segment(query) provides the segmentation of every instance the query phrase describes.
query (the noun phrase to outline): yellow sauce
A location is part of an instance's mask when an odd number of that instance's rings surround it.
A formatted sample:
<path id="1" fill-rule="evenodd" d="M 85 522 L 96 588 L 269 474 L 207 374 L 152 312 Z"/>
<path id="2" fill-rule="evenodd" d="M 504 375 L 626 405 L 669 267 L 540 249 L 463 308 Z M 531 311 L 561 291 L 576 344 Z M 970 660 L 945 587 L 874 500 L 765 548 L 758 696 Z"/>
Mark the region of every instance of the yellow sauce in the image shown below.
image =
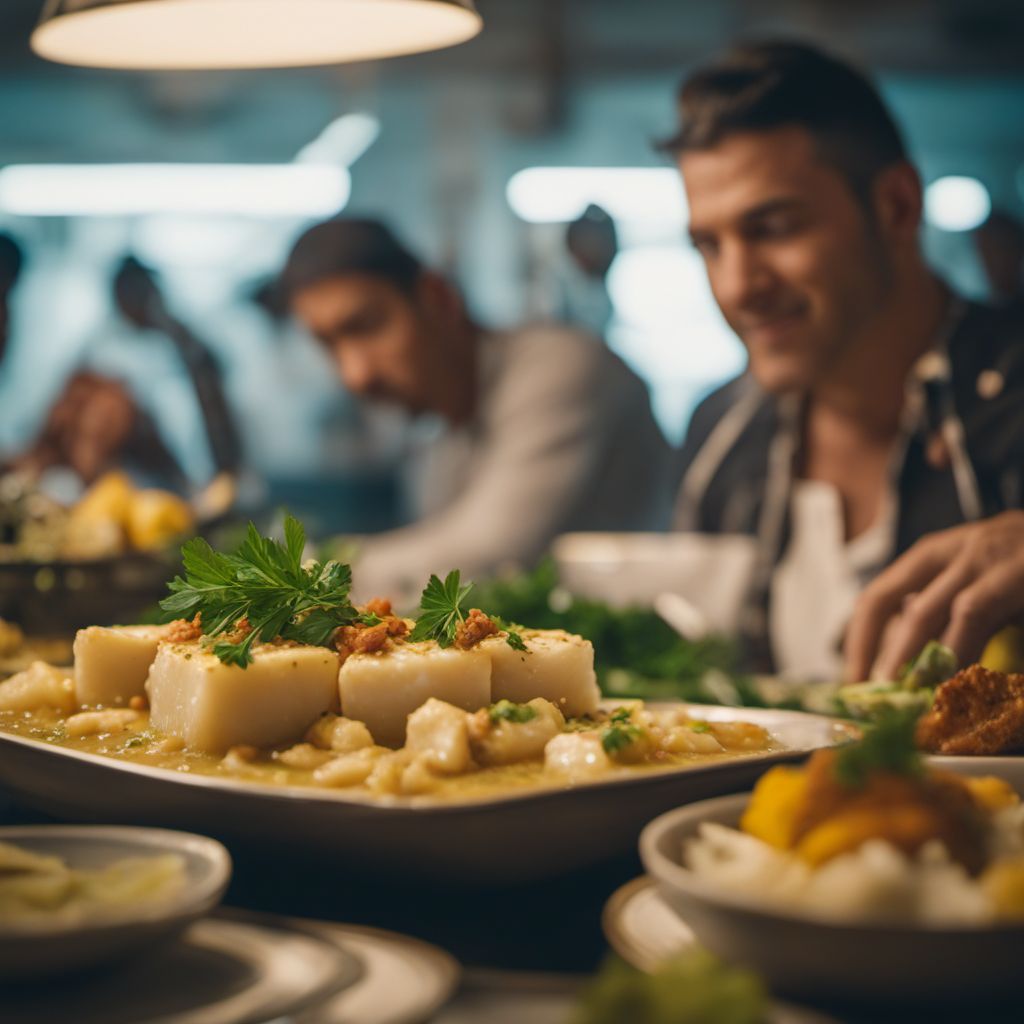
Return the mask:
<path id="1" fill-rule="evenodd" d="M 313 770 L 290 767 L 276 758 L 287 747 L 263 751 L 250 763 L 225 763 L 221 755 L 163 748 L 166 736 L 150 728 L 148 714 L 141 711 L 139 719 L 117 733 L 67 737 L 62 714 L 47 708 L 31 712 L 0 712 L 0 731 L 73 750 L 170 771 L 274 785 L 310 787 L 320 794 L 373 796 L 364 784 L 340 789 L 313 783 Z M 544 763 L 539 760 L 496 767 L 483 767 L 462 775 L 438 778 L 436 789 L 429 793 L 430 800 L 454 801 L 486 799 L 525 789 L 565 789 L 573 784 L 562 774 L 545 770 Z M 619 765 L 593 779 L 600 780 L 671 771 L 759 755 L 784 749 L 769 738 L 765 746 L 754 750 L 726 750 L 720 753 L 658 754 L 655 759 L 637 764 Z"/>

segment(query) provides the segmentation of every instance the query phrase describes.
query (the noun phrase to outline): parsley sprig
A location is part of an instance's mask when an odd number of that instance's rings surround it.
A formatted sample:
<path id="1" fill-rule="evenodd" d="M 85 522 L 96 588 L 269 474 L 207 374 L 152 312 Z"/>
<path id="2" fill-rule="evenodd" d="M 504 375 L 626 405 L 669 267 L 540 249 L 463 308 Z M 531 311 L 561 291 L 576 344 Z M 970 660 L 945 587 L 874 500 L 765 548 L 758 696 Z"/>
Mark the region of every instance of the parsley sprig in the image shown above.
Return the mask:
<path id="1" fill-rule="evenodd" d="M 421 596 L 419 615 L 409 637 L 410 641 L 435 640 L 441 648 L 452 647 L 459 625 L 466 620 L 466 600 L 473 587 L 473 583 L 462 584 L 460 570 L 449 571 L 443 582 L 437 575 L 432 574 Z M 499 628 L 505 632 L 508 645 L 517 650 L 526 652 L 527 648 L 520 634 L 499 619 L 494 619 Z"/>
<path id="2" fill-rule="evenodd" d="M 336 561 L 301 563 L 306 538 L 302 525 L 292 515 L 285 518 L 283 543 L 261 536 L 251 522 L 245 539 L 233 554 L 217 552 L 204 540 L 196 537 L 183 545 L 184 577 L 176 577 L 169 585 L 170 595 L 160 602 L 163 609 L 173 615 L 188 618 L 200 613 L 204 636 L 212 642 L 213 653 L 224 663 L 245 668 L 251 663 L 254 643 L 271 641 L 277 637 L 315 646 L 327 646 L 337 628 L 360 620 L 360 615 L 350 601 L 351 569 Z M 250 632 L 239 640 L 231 637 L 241 619 L 249 620 Z"/>

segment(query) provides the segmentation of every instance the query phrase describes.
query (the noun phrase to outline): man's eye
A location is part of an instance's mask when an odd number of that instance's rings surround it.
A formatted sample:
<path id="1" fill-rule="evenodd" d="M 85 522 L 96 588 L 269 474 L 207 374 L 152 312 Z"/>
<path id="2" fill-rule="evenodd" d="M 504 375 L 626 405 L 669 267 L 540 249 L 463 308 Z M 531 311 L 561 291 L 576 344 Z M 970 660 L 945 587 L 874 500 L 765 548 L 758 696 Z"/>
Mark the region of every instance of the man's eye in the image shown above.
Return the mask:
<path id="1" fill-rule="evenodd" d="M 796 217 L 779 215 L 763 219 L 754 225 L 751 233 L 754 237 L 771 238 L 785 237 L 796 232 L 800 226 Z"/>
<path id="2" fill-rule="evenodd" d="M 710 258 L 716 254 L 718 248 L 717 243 L 714 239 L 703 237 L 695 237 L 691 239 L 693 247 L 700 255 L 706 259 Z"/>

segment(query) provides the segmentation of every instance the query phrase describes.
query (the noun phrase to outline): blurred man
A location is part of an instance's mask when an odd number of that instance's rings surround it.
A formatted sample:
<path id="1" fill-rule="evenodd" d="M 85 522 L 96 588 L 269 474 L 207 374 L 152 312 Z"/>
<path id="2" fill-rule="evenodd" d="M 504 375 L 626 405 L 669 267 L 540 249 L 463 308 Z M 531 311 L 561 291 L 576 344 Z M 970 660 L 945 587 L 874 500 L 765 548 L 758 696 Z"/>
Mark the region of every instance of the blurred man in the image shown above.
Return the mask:
<path id="1" fill-rule="evenodd" d="M 684 471 L 675 518 L 678 528 L 750 536 L 753 568 L 741 625 L 758 663 L 810 677 L 838 674 L 840 646 L 857 593 L 886 565 L 925 534 L 1019 506 L 1024 492 L 1024 364 L 1020 321 L 957 299 L 924 263 L 918 239 L 922 201 L 921 184 L 893 120 L 874 87 L 854 69 L 806 45 L 779 43 L 745 46 L 691 76 L 680 92 L 681 129 L 667 145 L 677 158 L 690 204 L 690 232 L 722 312 L 748 350 L 748 370 L 709 397 L 695 412 L 684 447 Z"/>
<path id="2" fill-rule="evenodd" d="M 355 395 L 399 406 L 415 417 L 434 420 L 439 432 L 418 457 L 411 459 L 416 523 L 365 540 L 355 573 L 360 590 L 403 597 L 418 593 L 429 573 L 459 567 L 470 577 L 490 573 L 505 564 L 527 565 L 538 558 L 558 532 L 580 529 L 639 529 L 664 524 L 667 446 L 652 417 L 646 387 L 600 341 L 567 328 L 549 325 L 502 332 L 486 330 L 471 319 L 457 289 L 418 261 L 385 227 L 375 221 L 336 219 L 310 229 L 296 243 L 281 278 L 293 312 L 332 355 L 340 381 Z"/>
<path id="3" fill-rule="evenodd" d="M 996 305 L 1024 304 L 1024 224 L 1004 211 L 994 210 L 986 220 L 974 233 L 974 242 L 988 282 L 990 300 Z"/>

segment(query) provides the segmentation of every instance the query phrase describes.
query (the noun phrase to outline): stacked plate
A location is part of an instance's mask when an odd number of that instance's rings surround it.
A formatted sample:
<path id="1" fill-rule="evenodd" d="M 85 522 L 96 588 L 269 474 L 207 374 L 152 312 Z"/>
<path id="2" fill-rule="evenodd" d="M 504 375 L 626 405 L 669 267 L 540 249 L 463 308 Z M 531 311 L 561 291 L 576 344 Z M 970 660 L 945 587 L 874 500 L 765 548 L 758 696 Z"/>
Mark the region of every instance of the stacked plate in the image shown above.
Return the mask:
<path id="1" fill-rule="evenodd" d="M 459 978 L 458 964 L 446 953 L 418 940 L 378 930 L 231 911 L 205 916 L 218 902 L 230 877 L 230 858 L 221 844 L 200 836 L 164 830 L 102 827 L 49 826 L 0 828 L 0 840 L 32 853 L 59 857 L 73 868 L 97 868 L 130 857 L 174 853 L 184 861 L 185 883 L 171 899 L 126 904 L 101 917 L 0 920 L 0 963 L 4 974 L 3 1021 L 8 1024 L 136 1024 L 145 1020 L 169 1024 L 254 1024 L 286 1017 L 295 1024 L 409 1024 L 429 1018 L 451 995 Z"/>

